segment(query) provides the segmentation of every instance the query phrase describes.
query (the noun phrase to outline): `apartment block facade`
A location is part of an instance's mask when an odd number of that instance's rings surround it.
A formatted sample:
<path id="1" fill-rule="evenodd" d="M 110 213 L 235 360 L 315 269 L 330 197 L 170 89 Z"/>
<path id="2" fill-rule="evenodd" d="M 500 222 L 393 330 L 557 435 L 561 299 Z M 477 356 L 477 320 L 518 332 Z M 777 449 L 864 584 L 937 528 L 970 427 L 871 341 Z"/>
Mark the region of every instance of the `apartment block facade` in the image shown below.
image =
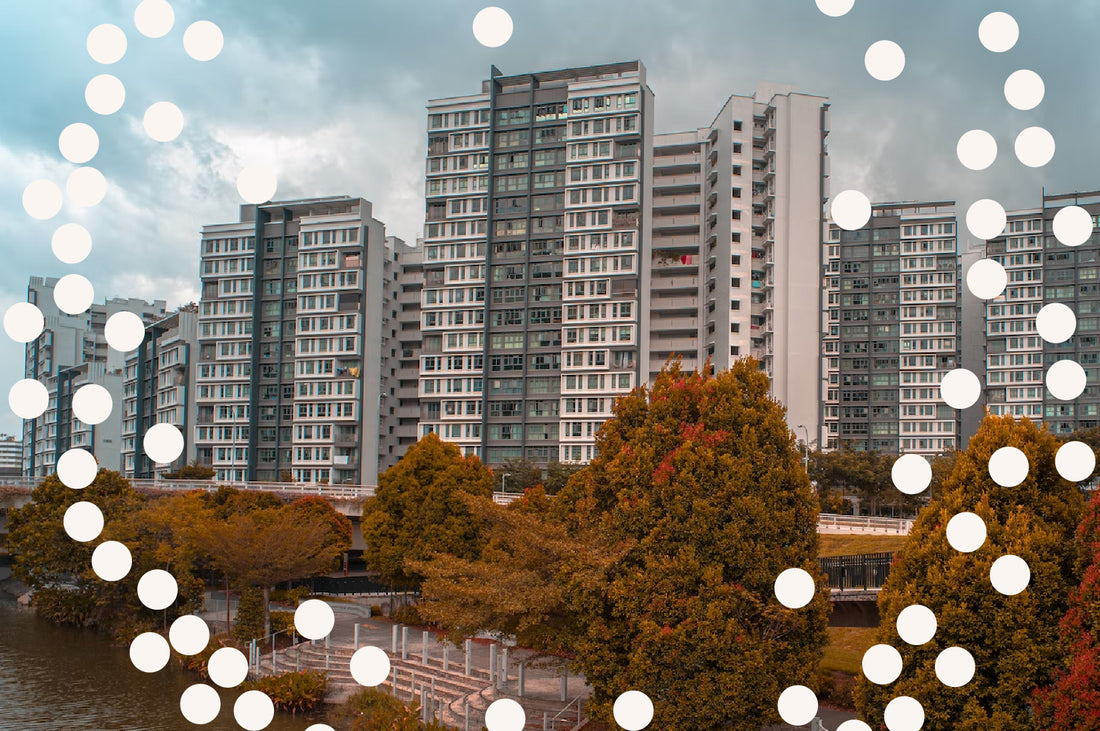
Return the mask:
<path id="1" fill-rule="evenodd" d="M 826 233 L 822 319 L 822 364 L 826 379 L 823 420 L 825 436 L 823 447 L 831 449 L 846 445 L 855 449 L 934 455 L 960 446 L 961 416 L 939 398 L 939 384 L 945 373 L 961 366 L 961 278 L 955 203 L 939 202 L 874 204 L 867 226 L 848 232 L 830 223 Z"/>
<path id="2" fill-rule="evenodd" d="M 193 303 L 180 308 L 169 316 L 147 326 L 145 338 L 136 351 L 127 355 L 123 375 L 121 449 L 123 475 L 132 478 L 152 478 L 160 474 L 173 471 L 196 460 L 196 447 L 191 429 L 196 411 L 195 363 L 198 353 L 198 305 Z M 178 427 L 184 437 L 184 450 L 173 464 L 156 464 L 143 453 L 142 445 L 145 433 L 157 423 L 167 423 Z"/>
<path id="3" fill-rule="evenodd" d="M 398 318 L 385 301 L 395 288 L 391 258 L 396 240 L 387 238 L 368 201 L 344 196 L 241 206 L 240 221 L 202 227 L 201 258 L 202 293 L 199 316 L 195 435 L 198 462 L 214 467 L 218 479 L 376 484 L 383 434 L 389 434 L 389 414 L 379 414 L 384 379 L 396 374 L 404 353 L 391 333 Z"/>
<path id="4" fill-rule="evenodd" d="M 25 378 L 37 379 L 45 385 L 50 395 L 47 410 L 38 418 L 23 421 L 22 468 L 25 476 L 42 477 L 53 474 L 57 458 L 70 448 L 83 447 L 93 452 L 103 467 L 121 470 L 121 429 L 122 374 L 126 355 L 109 347 L 104 332 L 107 319 L 118 312 L 126 311 L 134 313 L 149 323 L 164 317 L 167 305 L 161 299 L 151 303 L 135 298 L 112 298 L 92 305 L 87 311 L 76 315 L 67 314 L 56 306 L 53 296 L 57 278 L 31 277 L 28 284 L 27 301 L 37 306 L 44 316 L 45 325 L 42 333 L 25 347 Z M 71 407 L 72 394 L 82 386 L 91 383 L 103 386 L 111 395 L 115 407 L 108 420 L 97 425 L 85 424 L 73 415 Z"/>

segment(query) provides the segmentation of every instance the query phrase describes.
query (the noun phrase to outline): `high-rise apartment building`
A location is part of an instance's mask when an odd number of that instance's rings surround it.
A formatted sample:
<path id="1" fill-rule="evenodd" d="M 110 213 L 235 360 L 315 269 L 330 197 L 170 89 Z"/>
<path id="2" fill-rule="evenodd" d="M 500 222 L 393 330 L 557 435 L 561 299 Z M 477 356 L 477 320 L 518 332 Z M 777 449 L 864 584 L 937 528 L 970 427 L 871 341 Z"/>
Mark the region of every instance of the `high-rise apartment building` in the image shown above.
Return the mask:
<path id="1" fill-rule="evenodd" d="M 421 435 L 432 432 L 495 465 L 509 459 L 586 461 L 592 458 L 596 430 L 610 416 L 613 401 L 645 379 L 648 362 L 648 313 L 644 305 L 649 273 L 641 258 L 648 253 L 653 100 L 641 63 L 630 62 L 559 71 L 505 76 L 494 69 L 478 94 L 429 101 L 421 372 L 420 377 Z"/>
<path id="2" fill-rule="evenodd" d="M 195 435 L 198 462 L 214 467 L 218 479 L 376 484 L 382 434 L 389 432 L 389 414 L 379 414 L 383 380 L 403 355 L 392 336 L 383 348 L 383 336 L 397 319 L 385 298 L 394 285 L 384 281 L 395 240 L 386 240 L 384 224 L 373 218 L 371 203 L 359 198 L 331 197 L 241 206 L 240 222 L 203 226 Z"/>
<path id="3" fill-rule="evenodd" d="M 825 243 L 822 333 L 822 357 L 827 386 L 824 402 L 825 449 L 846 444 L 853 448 L 898 453 L 937 454 L 960 446 L 960 416 L 940 398 L 939 383 L 946 372 L 961 366 L 961 347 L 959 335 L 962 319 L 956 212 L 953 202 L 875 203 L 867 226 L 851 232 L 830 224 Z"/>
<path id="4" fill-rule="evenodd" d="M 508 77 L 494 70 L 479 94 L 429 102 L 421 389 L 421 434 L 432 432 L 495 465 L 507 460 L 587 462 L 594 456 L 594 439 L 617 397 L 651 378 L 672 355 L 680 355 L 689 370 L 709 359 L 718 369 L 752 353 L 772 378 L 773 394 L 787 405 L 789 420 L 817 431 L 820 396 L 818 305 L 822 211 L 828 166 L 824 142 L 828 130 L 826 101 L 780 85 L 761 85 L 755 96 L 731 97 L 709 127 L 690 132 L 653 135 L 654 100 L 639 61 Z"/>
<path id="5" fill-rule="evenodd" d="M 22 475 L 22 443 L 13 436 L 5 434 L 0 434 L 0 477 L 18 477 Z"/>
<path id="6" fill-rule="evenodd" d="M 107 319 L 118 312 L 130 311 L 149 323 L 164 317 L 167 305 L 161 300 L 150 303 L 140 299 L 111 298 L 102 304 L 95 303 L 85 312 L 75 315 L 66 314 L 56 306 L 53 295 L 57 278 L 30 277 L 27 302 L 37 306 L 44 316 L 44 331 L 25 347 L 25 377 L 39 380 L 46 386 L 50 396 L 47 410 L 40 417 L 23 421 L 23 471 L 27 476 L 42 477 L 53 473 L 57 458 L 69 448 L 82 447 L 92 450 L 103 467 L 120 470 L 122 373 L 126 355 L 108 346 L 104 332 Z M 111 394 L 114 405 L 111 416 L 99 425 L 84 424 L 72 414 L 71 396 L 79 387 L 90 383 L 101 385 Z"/>
<path id="7" fill-rule="evenodd" d="M 195 442 L 189 426 L 194 423 L 196 370 L 194 361 L 198 353 L 198 305 L 192 303 L 180 308 L 169 316 L 147 326 L 145 338 L 136 350 L 127 355 L 123 376 L 122 399 L 122 473 L 132 478 L 151 478 L 158 474 L 174 471 L 196 459 Z M 184 437 L 184 450 L 173 464 L 155 464 L 145 455 L 141 445 L 148 429 L 159 423 L 167 423 L 178 427 Z"/>
<path id="8" fill-rule="evenodd" d="M 423 249 L 419 246 L 410 246 L 392 236 L 387 239 L 388 248 L 384 276 L 386 289 L 385 304 L 389 314 L 388 331 L 383 333 L 382 352 L 389 352 L 390 363 L 382 374 L 382 385 L 379 409 L 384 431 L 380 433 L 379 468 L 380 473 L 393 466 L 418 439 L 419 407 L 418 390 L 420 339 L 420 304 L 423 285 Z"/>

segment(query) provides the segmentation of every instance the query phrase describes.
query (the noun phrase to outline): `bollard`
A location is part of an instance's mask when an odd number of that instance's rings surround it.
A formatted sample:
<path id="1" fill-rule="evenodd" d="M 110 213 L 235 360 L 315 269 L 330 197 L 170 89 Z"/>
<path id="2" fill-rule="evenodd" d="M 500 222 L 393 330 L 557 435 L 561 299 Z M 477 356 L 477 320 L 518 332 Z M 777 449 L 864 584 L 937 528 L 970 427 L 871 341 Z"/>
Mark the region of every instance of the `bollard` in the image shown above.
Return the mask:
<path id="1" fill-rule="evenodd" d="M 524 663 L 520 662 L 518 666 L 518 694 L 520 697 L 524 697 L 525 683 L 525 672 Z"/>
<path id="2" fill-rule="evenodd" d="M 276 648 L 273 643 L 272 652 L 272 676 L 277 674 L 276 666 L 277 658 L 277 652 Z"/>
<path id="3" fill-rule="evenodd" d="M 449 645 L 444 643 L 443 650 L 443 656 L 442 660 L 443 664 L 443 671 L 447 672 L 449 668 Z"/>
<path id="4" fill-rule="evenodd" d="M 472 639 L 466 639 L 464 644 L 465 660 L 465 674 L 468 678 L 471 674 L 472 648 Z"/>
<path id="5" fill-rule="evenodd" d="M 295 672 L 300 672 L 300 653 L 296 655 L 295 670 Z"/>
<path id="6" fill-rule="evenodd" d="M 408 627 L 402 626 L 401 631 L 401 660 L 408 660 Z"/>
<path id="7" fill-rule="evenodd" d="M 548 723 L 548 713 L 544 711 L 543 718 L 543 731 L 547 731 L 549 730 Z"/>
<path id="8" fill-rule="evenodd" d="M 422 664 L 427 665 L 429 653 L 428 649 L 429 633 L 428 631 L 422 631 Z"/>
<path id="9" fill-rule="evenodd" d="M 392 669 L 392 685 L 391 687 L 393 696 L 396 698 L 398 697 L 397 674 L 397 670 L 395 666 Z"/>
<path id="10" fill-rule="evenodd" d="M 470 731 L 469 726 L 470 715 L 469 712 L 469 702 L 468 700 L 464 702 L 464 731 Z"/>
<path id="11" fill-rule="evenodd" d="M 495 686 L 496 682 L 496 660 L 497 662 L 496 648 L 495 644 L 489 644 L 489 679 L 491 684 Z"/>
<path id="12" fill-rule="evenodd" d="M 509 647 L 504 647 L 502 651 L 500 666 L 499 665 L 500 673 L 500 680 L 497 687 L 506 687 L 508 680 L 508 673 L 509 667 L 508 663 L 509 651 Z"/>
<path id="13" fill-rule="evenodd" d="M 329 651 L 330 647 L 330 635 L 326 635 L 324 639 L 325 643 L 325 647 L 326 653 Z"/>
<path id="14" fill-rule="evenodd" d="M 560 700 L 564 703 L 567 699 L 567 676 L 564 671 L 561 677 Z"/>
<path id="15" fill-rule="evenodd" d="M 359 644 L 360 626 L 357 622 L 354 628 L 354 650 L 359 650 Z"/>
<path id="16" fill-rule="evenodd" d="M 392 629 L 392 654 L 396 655 L 398 651 L 398 625 L 394 625 Z"/>
<path id="17" fill-rule="evenodd" d="M 410 672 L 410 700 L 415 698 L 415 682 L 416 684 L 415 676 L 415 672 Z"/>
<path id="18" fill-rule="evenodd" d="M 421 689 L 421 698 L 422 720 L 426 725 L 428 721 L 428 700 L 426 687 L 422 682 Z"/>

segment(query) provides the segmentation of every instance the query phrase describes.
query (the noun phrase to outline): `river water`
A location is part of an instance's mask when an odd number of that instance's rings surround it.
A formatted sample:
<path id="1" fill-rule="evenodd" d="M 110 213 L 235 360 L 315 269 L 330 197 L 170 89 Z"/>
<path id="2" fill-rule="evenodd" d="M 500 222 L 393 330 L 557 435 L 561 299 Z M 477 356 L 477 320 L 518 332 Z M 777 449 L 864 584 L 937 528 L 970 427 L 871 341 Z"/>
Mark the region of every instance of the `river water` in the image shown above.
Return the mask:
<path id="1" fill-rule="evenodd" d="M 240 691 L 221 691 L 222 705 L 219 715 L 212 723 L 198 727 L 183 719 L 178 705 L 181 692 L 199 680 L 199 675 L 170 666 L 155 674 L 142 673 L 131 665 L 127 647 L 112 647 L 102 636 L 72 628 L 58 627 L 37 618 L 32 610 L 20 607 L 0 593 L 0 731 L 194 731 L 198 730 L 227 731 L 240 729 L 232 716 L 232 705 Z M 295 717 L 277 712 L 267 731 L 303 731 L 312 724 L 322 722 L 321 717 Z"/>

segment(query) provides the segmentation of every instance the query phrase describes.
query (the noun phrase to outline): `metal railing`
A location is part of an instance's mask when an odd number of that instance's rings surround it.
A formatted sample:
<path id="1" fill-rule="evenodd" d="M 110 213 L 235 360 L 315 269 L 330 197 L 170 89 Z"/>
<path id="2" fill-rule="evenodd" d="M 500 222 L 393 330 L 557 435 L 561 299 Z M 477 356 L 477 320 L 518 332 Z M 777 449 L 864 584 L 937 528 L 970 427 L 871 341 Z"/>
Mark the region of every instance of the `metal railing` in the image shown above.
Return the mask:
<path id="1" fill-rule="evenodd" d="M 819 528 L 844 528 L 902 534 L 908 534 L 913 527 L 913 519 L 901 519 L 872 516 L 857 516 L 822 513 L 819 516 Z"/>
<path id="2" fill-rule="evenodd" d="M 845 590 L 874 590 L 882 587 L 888 575 L 895 554 L 891 552 L 876 553 L 819 558 L 820 569 L 827 575 L 830 589 Z"/>

